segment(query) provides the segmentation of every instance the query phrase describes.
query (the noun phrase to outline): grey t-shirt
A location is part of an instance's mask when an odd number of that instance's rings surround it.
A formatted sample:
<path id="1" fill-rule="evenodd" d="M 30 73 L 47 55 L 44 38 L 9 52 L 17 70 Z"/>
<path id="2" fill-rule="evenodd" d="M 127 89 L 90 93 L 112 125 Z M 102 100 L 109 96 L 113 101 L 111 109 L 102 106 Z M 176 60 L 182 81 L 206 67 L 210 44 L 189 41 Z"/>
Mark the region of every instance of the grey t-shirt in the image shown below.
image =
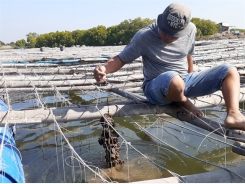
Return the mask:
<path id="1" fill-rule="evenodd" d="M 156 23 L 144 27 L 136 33 L 130 42 L 118 56 L 126 63 L 132 63 L 136 59 L 142 55 L 143 64 L 144 84 L 149 81 L 155 78 L 162 73 L 169 71 L 176 71 L 180 74 L 187 74 L 188 65 L 187 60 L 187 55 L 191 55 L 194 53 L 194 49 L 196 32 L 196 28 L 194 24 L 190 23 L 191 24 L 189 33 L 185 36 L 181 37 L 177 40 L 169 44 L 165 44 L 161 39 L 158 33 L 158 27 Z"/>

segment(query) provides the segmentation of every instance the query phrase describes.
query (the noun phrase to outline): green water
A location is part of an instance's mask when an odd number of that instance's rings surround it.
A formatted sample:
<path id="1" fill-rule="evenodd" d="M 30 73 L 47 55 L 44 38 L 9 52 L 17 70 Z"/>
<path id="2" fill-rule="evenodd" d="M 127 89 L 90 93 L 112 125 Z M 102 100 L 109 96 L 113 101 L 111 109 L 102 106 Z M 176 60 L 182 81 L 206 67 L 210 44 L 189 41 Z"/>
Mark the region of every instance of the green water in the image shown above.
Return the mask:
<path id="1" fill-rule="evenodd" d="M 200 135 L 200 133 L 207 135 L 209 132 L 203 130 L 165 115 L 158 117 L 151 115 L 143 115 L 139 116 L 114 118 L 116 125 L 116 129 L 123 138 L 141 153 L 139 153 L 129 146 L 123 145 L 123 139 L 119 138 L 121 145 L 121 153 L 120 157 L 125 163 L 121 166 L 112 169 L 108 169 L 104 158 L 105 154 L 103 147 L 99 145 L 98 139 L 103 131 L 98 119 L 60 123 L 63 132 L 72 146 L 82 159 L 92 168 L 96 170 L 96 167 L 102 169 L 101 174 L 104 172 L 114 181 L 121 182 L 128 182 L 152 179 L 173 176 L 166 170 L 169 170 L 180 175 L 186 175 L 207 172 L 218 168 L 202 161 L 210 162 L 217 165 L 230 168 L 244 165 L 244 158 L 236 154 L 231 151 L 231 146 L 224 144 L 227 143 L 231 144 L 234 142 L 223 137 L 211 134 L 214 139 Z M 101 180 L 76 160 L 72 158 L 73 154 L 64 139 L 58 131 L 54 123 L 52 124 L 28 125 L 17 126 L 16 143 L 21 153 L 23 166 L 25 173 L 26 182 L 39 183 L 46 182 L 50 183 L 57 182 L 101 182 Z M 74 104 L 90 104 L 97 103 L 95 99 L 86 94 L 68 93 L 63 96 L 68 99 Z M 30 108 L 36 105 L 30 97 L 24 99 L 13 101 L 12 105 L 14 109 Z M 210 109 L 202 110 L 207 116 L 213 119 L 221 119 L 225 117 L 223 109 L 217 107 Z M 49 94 L 44 94 L 42 99 L 46 101 L 48 106 L 61 106 L 65 104 Z M 101 102 L 112 101 L 118 101 L 122 99 L 110 94 L 101 93 Z M 159 138 L 159 141 L 142 131 L 135 123 L 136 122 L 150 133 Z M 158 167 L 150 163 L 150 160 L 162 167 Z M 141 155 L 147 156 L 147 159 Z M 202 159 L 198 160 L 192 157 Z"/>

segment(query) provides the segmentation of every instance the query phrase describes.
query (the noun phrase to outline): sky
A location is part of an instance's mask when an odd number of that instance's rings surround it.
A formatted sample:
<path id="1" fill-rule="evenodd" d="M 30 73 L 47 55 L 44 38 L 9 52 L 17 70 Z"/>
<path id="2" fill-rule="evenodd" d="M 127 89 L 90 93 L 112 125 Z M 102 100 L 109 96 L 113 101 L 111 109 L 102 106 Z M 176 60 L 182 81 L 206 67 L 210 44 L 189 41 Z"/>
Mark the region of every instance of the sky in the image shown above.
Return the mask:
<path id="1" fill-rule="evenodd" d="M 108 27 L 120 24 L 123 20 L 134 19 L 139 17 L 143 18 L 156 19 L 158 14 L 162 13 L 167 6 L 172 3 L 175 2 L 181 3 L 189 7 L 192 13 L 192 17 L 208 20 L 218 23 L 223 22 L 241 29 L 245 29 L 245 0 L 176 0 L 178 1 L 170 0 L 0 0 L 0 41 L 5 43 L 16 42 L 17 40 L 26 39 L 26 35 L 31 32 L 42 34 L 59 31 L 64 31 L 85 30 L 102 25 Z"/>

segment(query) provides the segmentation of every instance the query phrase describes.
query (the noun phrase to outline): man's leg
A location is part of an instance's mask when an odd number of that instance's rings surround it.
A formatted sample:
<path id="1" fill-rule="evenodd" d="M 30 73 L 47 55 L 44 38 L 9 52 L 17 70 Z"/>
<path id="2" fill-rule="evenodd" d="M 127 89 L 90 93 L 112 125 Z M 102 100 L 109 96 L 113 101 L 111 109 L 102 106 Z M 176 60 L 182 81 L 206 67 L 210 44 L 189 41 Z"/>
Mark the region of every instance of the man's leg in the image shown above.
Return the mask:
<path id="1" fill-rule="evenodd" d="M 180 77 L 178 72 L 170 71 L 163 73 L 156 78 L 151 81 L 147 83 L 143 89 L 148 101 L 153 104 L 164 105 L 169 104 L 174 101 L 175 102 L 176 102 L 181 106 L 186 109 L 186 111 L 190 116 L 192 118 L 203 115 L 203 113 L 188 100 L 184 95 L 185 84 L 183 79 Z"/>
<path id="2" fill-rule="evenodd" d="M 171 81 L 169 88 L 169 91 L 166 97 L 169 101 L 173 101 L 177 103 L 177 104 L 185 109 L 189 115 L 190 118 L 193 119 L 197 116 L 198 117 L 204 116 L 203 115 L 203 114 L 201 110 L 200 110 L 195 106 L 192 103 L 185 95 L 184 97 L 185 84 L 182 78 L 178 75 L 176 75 Z"/>
<path id="3" fill-rule="evenodd" d="M 227 116 L 224 123 L 227 128 L 235 128 L 243 130 L 245 130 L 245 118 L 239 109 L 240 87 L 240 77 L 235 67 L 232 67 L 228 72 L 222 84 L 222 91 L 226 106 L 227 110 Z"/>

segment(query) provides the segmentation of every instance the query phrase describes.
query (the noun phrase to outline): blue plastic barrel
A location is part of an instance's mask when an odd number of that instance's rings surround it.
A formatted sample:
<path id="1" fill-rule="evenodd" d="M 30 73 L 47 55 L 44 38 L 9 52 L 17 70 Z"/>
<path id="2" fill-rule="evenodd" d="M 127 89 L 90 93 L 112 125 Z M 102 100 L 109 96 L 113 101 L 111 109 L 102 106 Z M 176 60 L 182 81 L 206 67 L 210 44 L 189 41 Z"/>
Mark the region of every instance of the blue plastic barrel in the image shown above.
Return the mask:
<path id="1" fill-rule="evenodd" d="M 0 127 L 0 146 L 1 144 L 2 149 L 0 161 L 0 182 L 5 183 L 23 183 L 25 182 L 24 173 L 21 161 L 21 156 L 19 151 L 16 147 L 16 146 L 14 138 L 14 126 L 8 126 L 5 131 L 5 127 Z M 1 100 L 0 101 L 0 112 L 6 112 L 8 109 L 7 105 Z M 3 143 L 3 147 L 2 147 L 2 143 Z"/>

